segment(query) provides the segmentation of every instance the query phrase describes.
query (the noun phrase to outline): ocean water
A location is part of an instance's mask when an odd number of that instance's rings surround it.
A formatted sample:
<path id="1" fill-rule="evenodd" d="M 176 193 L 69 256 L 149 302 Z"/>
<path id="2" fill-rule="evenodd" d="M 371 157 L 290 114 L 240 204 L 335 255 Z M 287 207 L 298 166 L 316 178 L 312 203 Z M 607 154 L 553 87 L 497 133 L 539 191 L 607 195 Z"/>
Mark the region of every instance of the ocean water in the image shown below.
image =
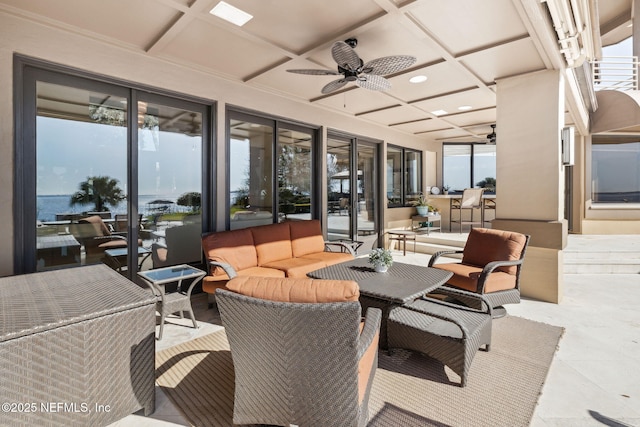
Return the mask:
<path id="1" fill-rule="evenodd" d="M 45 196 L 37 196 L 37 219 L 41 221 L 52 221 L 56 220 L 56 214 L 69 213 L 81 213 L 92 210 L 93 205 L 81 205 L 69 206 L 71 195 L 47 195 Z M 139 212 L 145 216 L 152 213 L 157 212 L 159 208 L 166 206 L 165 212 L 187 212 L 190 208 L 183 206 L 176 205 L 177 196 L 140 195 L 139 198 Z M 115 206 L 109 206 L 112 216 L 116 214 L 126 214 L 127 208 L 126 200 Z M 162 200 L 174 202 L 165 205 L 157 204 L 148 204 L 155 200 Z"/>

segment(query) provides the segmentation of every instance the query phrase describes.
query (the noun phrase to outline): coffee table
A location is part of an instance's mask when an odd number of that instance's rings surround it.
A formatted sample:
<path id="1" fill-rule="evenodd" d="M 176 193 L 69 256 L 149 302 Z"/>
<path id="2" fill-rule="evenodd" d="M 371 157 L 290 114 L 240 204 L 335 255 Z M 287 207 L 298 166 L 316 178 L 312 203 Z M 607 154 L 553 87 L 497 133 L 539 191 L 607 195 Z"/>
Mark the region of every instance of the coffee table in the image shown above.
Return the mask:
<path id="1" fill-rule="evenodd" d="M 396 262 L 384 273 L 377 273 L 366 258 L 358 258 L 354 260 L 334 265 L 310 272 L 306 276 L 317 279 L 352 280 L 358 283 L 360 290 L 360 302 L 364 310 L 369 307 L 381 308 L 383 315 L 380 337 L 380 346 L 385 349 L 387 345 L 386 326 L 389 313 L 393 308 L 406 305 L 433 291 L 445 283 L 452 276 L 451 272 L 428 267 Z"/>

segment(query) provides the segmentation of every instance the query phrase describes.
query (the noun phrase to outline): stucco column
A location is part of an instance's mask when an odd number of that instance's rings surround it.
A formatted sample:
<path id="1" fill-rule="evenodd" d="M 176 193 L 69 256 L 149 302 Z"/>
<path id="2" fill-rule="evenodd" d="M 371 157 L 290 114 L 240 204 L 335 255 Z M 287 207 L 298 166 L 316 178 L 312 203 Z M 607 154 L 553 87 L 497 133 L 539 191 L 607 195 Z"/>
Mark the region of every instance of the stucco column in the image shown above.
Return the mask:
<path id="1" fill-rule="evenodd" d="M 550 70 L 497 80 L 497 131 L 496 156 L 497 203 L 496 219 L 492 223 L 492 228 L 522 232 L 532 236 L 526 256 L 521 279 L 521 291 L 524 296 L 551 302 L 559 302 L 562 296 L 563 257 L 562 250 L 566 244 L 567 228 L 564 218 L 564 173 L 561 158 L 561 130 L 564 125 L 564 80 L 560 71 Z"/>

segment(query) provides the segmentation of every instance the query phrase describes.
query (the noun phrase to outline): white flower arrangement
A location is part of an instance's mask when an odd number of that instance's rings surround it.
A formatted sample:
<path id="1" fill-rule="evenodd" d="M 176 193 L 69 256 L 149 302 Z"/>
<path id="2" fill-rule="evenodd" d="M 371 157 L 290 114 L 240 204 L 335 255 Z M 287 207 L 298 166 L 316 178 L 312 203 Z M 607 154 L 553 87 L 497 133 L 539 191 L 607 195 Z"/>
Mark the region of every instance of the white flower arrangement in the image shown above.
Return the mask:
<path id="1" fill-rule="evenodd" d="M 390 251 L 382 248 L 377 248 L 372 250 L 369 254 L 369 263 L 376 265 L 383 265 L 389 268 L 393 263 L 393 259 L 392 255 Z"/>

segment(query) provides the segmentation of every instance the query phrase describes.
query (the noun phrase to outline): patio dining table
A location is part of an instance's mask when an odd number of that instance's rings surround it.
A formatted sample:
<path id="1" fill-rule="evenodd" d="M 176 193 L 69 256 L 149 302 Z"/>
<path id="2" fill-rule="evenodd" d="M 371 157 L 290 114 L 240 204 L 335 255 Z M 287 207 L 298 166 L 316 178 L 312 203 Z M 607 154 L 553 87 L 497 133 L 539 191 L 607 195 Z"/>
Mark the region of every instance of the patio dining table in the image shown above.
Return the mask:
<path id="1" fill-rule="evenodd" d="M 425 295 L 435 290 L 446 282 L 452 276 L 451 272 L 428 267 L 396 262 L 384 273 L 378 273 L 368 262 L 368 258 L 358 258 L 354 260 L 330 266 L 310 272 L 306 276 L 317 279 L 352 280 L 358 283 L 360 290 L 360 302 L 364 311 L 369 307 L 374 307 L 382 309 L 383 315 L 380 337 L 380 347 L 386 348 L 387 339 L 386 332 L 386 321 L 391 309 L 408 304 Z"/>

